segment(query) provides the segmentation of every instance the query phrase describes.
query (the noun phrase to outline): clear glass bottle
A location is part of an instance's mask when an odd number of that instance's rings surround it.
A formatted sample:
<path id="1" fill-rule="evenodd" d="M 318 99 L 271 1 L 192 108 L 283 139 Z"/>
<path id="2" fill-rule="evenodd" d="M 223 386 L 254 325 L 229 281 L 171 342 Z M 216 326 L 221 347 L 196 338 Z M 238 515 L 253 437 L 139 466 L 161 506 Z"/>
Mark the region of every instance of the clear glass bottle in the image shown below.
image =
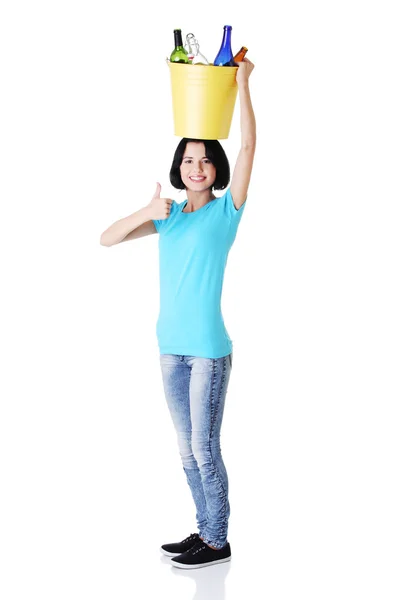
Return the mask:
<path id="1" fill-rule="evenodd" d="M 225 24 L 224 29 L 223 37 L 220 49 L 214 61 L 214 66 L 237 66 L 234 61 L 231 46 L 231 36 L 232 26 L 226 25 Z"/>
<path id="2" fill-rule="evenodd" d="M 181 29 L 174 29 L 174 35 L 175 47 L 173 51 L 170 56 L 170 61 L 172 62 L 185 63 L 189 63 L 189 61 L 187 53 L 183 46 Z"/>
<path id="3" fill-rule="evenodd" d="M 189 61 L 192 64 L 200 64 L 209 65 L 208 61 L 204 55 L 200 53 L 199 48 L 199 44 L 193 33 L 189 33 L 186 37 L 185 49 L 188 55 Z"/>

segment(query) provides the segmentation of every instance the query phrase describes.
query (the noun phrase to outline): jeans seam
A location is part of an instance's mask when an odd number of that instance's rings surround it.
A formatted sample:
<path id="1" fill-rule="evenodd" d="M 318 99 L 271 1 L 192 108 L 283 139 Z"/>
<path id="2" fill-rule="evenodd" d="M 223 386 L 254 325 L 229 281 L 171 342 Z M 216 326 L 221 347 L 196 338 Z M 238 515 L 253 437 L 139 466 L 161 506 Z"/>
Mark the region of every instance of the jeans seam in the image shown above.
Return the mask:
<path id="1" fill-rule="evenodd" d="M 214 472 L 215 473 L 223 493 L 223 497 L 222 510 L 223 514 L 222 516 L 225 527 L 227 522 L 226 513 L 226 506 L 227 492 L 224 487 L 220 474 L 214 462 L 214 458 L 211 445 L 211 441 L 213 436 L 214 426 L 216 420 L 212 415 L 209 440 L 209 451 Z M 223 363 L 223 369 L 221 379 L 221 381 L 218 392 L 216 396 L 217 404 L 214 411 L 214 416 L 217 415 L 223 389 L 226 377 L 226 361 L 224 358 Z M 213 380 L 211 390 L 211 408 L 213 408 L 214 401 L 213 403 L 216 375 L 216 360 L 213 358 Z M 210 544 L 216 547 L 212 540 L 208 540 Z M 212 410 L 211 412 L 213 416 Z"/>
<path id="2" fill-rule="evenodd" d="M 210 425 L 210 439 L 212 438 L 214 425 L 217 412 L 217 407 L 215 406 L 216 388 L 217 370 L 216 365 L 216 361 L 217 360 L 213 359 L 212 368 L 212 381 L 211 392 L 210 405 L 211 403 L 210 410 L 211 414 Z"/>
<path id="3" fill-rule="evenodd" d="M 226 358 L 224 358 L 223 362 L 222 373 L 219 391 L 218 396 L 218 403 L 217 407 L 218 409 L 221 401 L 222 392 L 224 388 L 226 379 Z M 222 489 L 223 489 L 225 498 L 227 497 L 227 490 L 225 490 L 222 480 L 220 480 Z M 218 412 L 218 410 L 216 410 L 216 415 Z M 222 453 L 221 449 L 220 452 Z M 225 510 L 225 505 L 224 508 Z M 226 514 L 226 509 L 225 512 Z"/>

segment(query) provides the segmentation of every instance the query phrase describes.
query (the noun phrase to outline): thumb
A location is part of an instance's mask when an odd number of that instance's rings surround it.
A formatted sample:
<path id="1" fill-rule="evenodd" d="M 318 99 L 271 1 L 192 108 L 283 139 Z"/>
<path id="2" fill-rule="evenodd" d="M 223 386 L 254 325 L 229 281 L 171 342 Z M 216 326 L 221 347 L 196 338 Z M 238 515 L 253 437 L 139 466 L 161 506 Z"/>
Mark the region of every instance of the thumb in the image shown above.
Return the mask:
<path id="1" fill-rule="evenodd" d="M 160 183 L 157 182 L 156 192 L 155 193 L 153 197 L 154 198 L 158 198 L 160 197 L 161 187 Z"/>

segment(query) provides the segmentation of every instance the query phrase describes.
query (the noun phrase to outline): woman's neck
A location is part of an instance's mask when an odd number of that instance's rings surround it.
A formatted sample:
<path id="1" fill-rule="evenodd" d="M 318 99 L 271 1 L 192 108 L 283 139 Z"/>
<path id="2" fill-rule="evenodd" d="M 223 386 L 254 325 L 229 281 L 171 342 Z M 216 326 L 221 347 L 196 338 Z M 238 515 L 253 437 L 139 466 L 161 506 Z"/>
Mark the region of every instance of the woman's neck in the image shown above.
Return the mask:
<path id="1" fill-rule="evenodd" d="M 187 203 L 185 207 L 185 212 L 192 212 L 200 208 L 215 198 L 214 194 L 209 189 L 199 192 L 193 191 L 186 188 L 187 198 Z"/>

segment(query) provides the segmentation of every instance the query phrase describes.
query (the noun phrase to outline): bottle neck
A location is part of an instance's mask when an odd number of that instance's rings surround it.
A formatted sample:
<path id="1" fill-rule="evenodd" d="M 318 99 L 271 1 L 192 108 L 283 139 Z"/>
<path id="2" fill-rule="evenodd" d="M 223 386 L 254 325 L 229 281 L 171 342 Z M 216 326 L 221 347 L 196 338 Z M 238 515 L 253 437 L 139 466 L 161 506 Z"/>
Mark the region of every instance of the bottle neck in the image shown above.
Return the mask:
<path id="1" fill-rule="evenodd" d="M 231 42 L 231 28 L 225 27 L 224 28 L 224 33 L 222 43 L 222 47 L 226 48 L 227 46 L 229 49 Z"/>
<path id="2" fill-rule="evenodd" d="M 181 30 L 175 30 L 174 33 L 175 47 L 182 46 L 183 46 Z"/>

